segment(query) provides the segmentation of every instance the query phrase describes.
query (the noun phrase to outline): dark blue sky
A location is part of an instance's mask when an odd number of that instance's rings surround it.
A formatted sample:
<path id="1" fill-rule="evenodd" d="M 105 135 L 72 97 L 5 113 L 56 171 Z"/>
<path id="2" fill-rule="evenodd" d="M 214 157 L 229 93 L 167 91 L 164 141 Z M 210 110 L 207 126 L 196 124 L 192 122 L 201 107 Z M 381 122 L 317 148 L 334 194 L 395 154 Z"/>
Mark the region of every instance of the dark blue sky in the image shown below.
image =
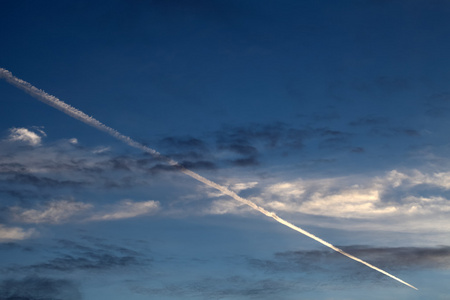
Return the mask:
<path id="1" fill-rule="evenodd" d="M 419 293 L 327 250 L 306 238 L 171 169 L 150 157 L 40 102 L 4 81 L 0 81 L 0 241 L 1 263 L 0 300 L 21 297 L 32 299 L 330 299 L 377 299 L 394 296 L 399 299 L 439 299 L 449 294 L 449 224 L 450 171 L 449 151 L 450 81 L 450 3 L 446 1 L 271 1 L 136 0 L 127 1 L 3 1 L 0 5 L 0 67 L 132 138 L 171 157 L 204 176 L 226 186 L 272 212 L 419 287 Z"/>

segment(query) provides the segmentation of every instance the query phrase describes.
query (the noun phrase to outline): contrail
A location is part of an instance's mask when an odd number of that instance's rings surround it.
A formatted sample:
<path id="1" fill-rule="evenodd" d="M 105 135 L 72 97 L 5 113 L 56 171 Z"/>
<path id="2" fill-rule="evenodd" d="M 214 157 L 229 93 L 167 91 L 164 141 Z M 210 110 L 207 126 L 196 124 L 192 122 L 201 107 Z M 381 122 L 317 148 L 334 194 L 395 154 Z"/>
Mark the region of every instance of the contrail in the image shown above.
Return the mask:
<path id="1" fill-rule="evenodd" d="M 280 223 L 296 231 L 305 235 L 343 255 L 367 266 L 408 286 L 418 291 L 418 289 L 412 285 L 377 267 L 354 256 L 312 234 L 277 216 L 274 212 L 270 212 L 247 199 L 241 197 L 226 187 L 216 183 L 186 168 L 179 163 L 161 154 L 155 150 L 140 143 L 120 133 L 112 128 L 105 125 L 101 122 L 53 96 L 16 77 L 8 70 L 0 68 L 0 78 L 4 79 L 9 83 L 24 91 L 33 97 L 61 111 L 66 114 L 91 126 L 107 133 L 117 139 L 127 144 L 132 147 L 142 150 L 150 154 L 155 158 L 163 161 L 176 168 L 185 174 L 211 187 L 220 191 L 238 201 L 245 204 Z"/>

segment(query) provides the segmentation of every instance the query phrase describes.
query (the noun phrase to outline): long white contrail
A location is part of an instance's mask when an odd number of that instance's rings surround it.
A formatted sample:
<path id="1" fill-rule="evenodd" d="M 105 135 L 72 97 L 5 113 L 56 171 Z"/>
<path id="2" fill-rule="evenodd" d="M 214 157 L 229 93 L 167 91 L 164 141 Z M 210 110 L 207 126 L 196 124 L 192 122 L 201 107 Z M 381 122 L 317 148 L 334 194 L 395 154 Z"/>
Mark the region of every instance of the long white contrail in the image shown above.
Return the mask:
<path id="1" fill-rule="evenodd" d="M 363 264 L 408 286 L 414 289 L 419 290 L 410 284 L 377 267 L 370 264 L 340 249 L 316 236 L 308 232 L 277 216 L 274 212 L 270 212 L 247 199 L 241 197 L 226 187 L 209 180 L 198 174 L 184 167 L 179 163 L 161 154 L 155 150 L 135 141 L 132 139 L 105 125 L 94 118 L 88 115 L 53 96 L 16 77 L 8 70 L 0 68 L 0 78 L 4 79 L 9 83 L 26 92 L 35 98 L 61 111 L 70 116 L 98 129 L 107 133 L 117 139 L 127 144 L 132 147 L 142 150 L 150 154 L 154 157 L 167 163 L 176 168 L 185 174 L 211 187 L 220 191 L 238 201 L 245 204 L 267 216 L 288 227 L 307 236 L 347 257 Z"/>

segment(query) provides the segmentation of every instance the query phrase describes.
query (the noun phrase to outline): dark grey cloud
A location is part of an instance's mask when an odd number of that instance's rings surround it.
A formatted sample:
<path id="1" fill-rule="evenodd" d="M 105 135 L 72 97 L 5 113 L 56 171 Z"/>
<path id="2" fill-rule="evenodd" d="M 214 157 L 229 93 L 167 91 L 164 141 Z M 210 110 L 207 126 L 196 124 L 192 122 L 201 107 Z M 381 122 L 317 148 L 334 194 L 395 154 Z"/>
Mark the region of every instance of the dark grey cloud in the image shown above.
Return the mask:
<path id="1" fill-rule="evenodd" d="M 143 254 L 132 249 L 102 242 L 82 243 L 63 239 L 59 239 L 53 249 L 53 258 L 43 262 L 29 265 L 19 266 L 12 266 L 6 269 L 13 271 L 19 271 L 48 272 L 52 271 L 61 272 L 72 272 L 77 270 L 88 271 L 108 271 L 118 269 L 137 268 L 143 266 L 147 266 L 151 263 L 152 259 Z"/>
<path id="2" fill-rule="evenodd" d="M 351 246 L 350 246 L 346 247 L 342 247 L 342 249 L 358 257 L 375 262 L 380 266 L 395 268 L 418 268 L 441 269 L 450 269 L 450 246 L 428 247 L 394 247 L 390 248 L 386 247 Z"/>
<path id="3" fill-rule="evenodd" d="M 320 127 L 306 126 L 296 127 L 280 122 L 265 124 L 258 124 L 254 123 L 242 126 L 227 126 L 215 132 L 205 133 L 203 137 L 171 137 L 165 140 L 169 151 L 171 147 L 177 147 L 178 152 L 167 155 L 176 158 L 187 167 L 191 165 L 195 168 L 212 169 L 214 164 L 215 169 L 221 166 L 252 167 L 262 165 L 269 154 L 271 158 L 283 158 L 301 153 L 307 154 L 314 150 L 325 151 L 344 151 L 348 153 L 361 153 L 365 151 L 360 147 L 352 147 L 351 143 L 355 134 L 327 127 Z M 173 170 L 173 168 L 159 164 L 153 167 L 153 171 Z M 408 134 L 413 135 L 413 131 L 404 131 Z M 210 163 L 204 165 L 205 161 Z M 181 160 L 178 158 L 188 158 Z"/>
<path id="4" fill-rule="evenodd" d="M 65 279 L 58 279 L 34 276 L 30 276 L 22 279 L 6 279 L 0 282 L 0 300 L 78 300 L 82 299 L 81 294 L 77 285 L 77 284 L 72 281 Z"/>
<path id="5" fill-rule="evenodd" d="M 331 250 L 314 250 L 310 251 L 291 251 L 276 253 L 271 259 L 247 258 L 248 266 L 268 274 L 272 277 L 293 277 L 300 276 L 312 281 L 310 287 L 314 289 L 318 288 L 319 282 L 344 282 L 349 286 L 368 284 L 396 286 L 400 284 L 386 276 Z M 434 247 L 393 247 L 343 246 L 337 246 L 345 251 L 384 270 L 407 281 L 409 273 L 419 270 L 428 269 L 443 269 L 448 270 L 450 266 L 450 246 Z"/>
<path id="6" fill-rule="evenodd" d="M 342 142 L 349 140 L 352 134 L 326 127 L 318 127 L 304 126 L 299 128 L 293 127 L 283 123 L 278 123 L 266 125 L 253 124 L 246 127 L 227 128 L 217 133 L 218 138 L 217 142 L 220 147 L 235 149 L 235 152 L 248 155 L 250 154 L 255 155 L 259 153 L 254 150 L 281 148 L 286 149 L 295 150 L 302 149 L 308 143 L 308 139 L 315 138 L 319 139 L 323 143 L 336 143 L 338 140 Z M 256 149 L 249 148 L 250 146 Z"/>
<path id="7" fill-rule="evenodd" d="M 234 166 L 242 167 L 257 166 L 260 164 L 256 157 L 245 157 L 247 158 L 243 158 L 232 160 L 230 160 L 229 163 Z"/>
<path id="8" fill-rule="evenodd" d="M 216 164 L 212 163 L 214 162 L 206 161 L 197 161 L 193 162 L 187 161 L 182 161 L 181 164 L 185 167 L 192 170 L 213 170 L 217 168 Z"/>
<path id="9" fill-rule="evenodd" d="M 32 265 L 25 268 L 37 271 L 43 271 L 47 270 L 68 272 L 76 270 L 93 270 L 102 271 L 117 268 L 141 265 L 141 261 L 132 256 L 122 256 L 104 253 L 100 254 L 86 251 L 81 255 L 77 256 L 67 255 L 49 260 L 48 262 Z"/>
<path id="10" fill-rule="evenodd" d="M 143 184 L 148 178 L 141 175 L 149 175 L 148 171 L 159 162 L 145 154 L 137 155 L 118 155 L 114 156 L 109 153 L 105 153 L 73 146 L 55 144 L 57 145 L 43 146 L 35 150 L 32 155 L 28 152 L 17 152 L 15 148 L 5 150 L 6 155 L 0 156 L 0 193 L 6 195 L 11 198 L 20 200 L 45 198 L 50 189 L 54 198 L 55 192 L 62 193 L 68 190 L 73 191 L 80 187 L 87 188 L 93 187 L 98 188 L 125 188 Z M 203 161 L 199 161 L 195 167 L 207 169 L 214 166 Z M 67 153 L 60 153 L 60 149 L 66 147 Z M 156 175 L 156 170 L 151 173 Z"/>
<path id="11" fill-rule="evenodd" d="M 77 187 L 88 184 L 85 182 L 69 180 L 60 180 L 51 178 L 44 176 L 38 176 L 31 174 L 17 174 L 5 180 L 9 183 L 29 185 L 35 186 L 40 188 L 45 187 L 53 188 L 56 187 Z"/>
<path id="12" fill-rule="evenodd" d="M 347 246 L 338 246 L 338 247 L 355 256 L 386 270 L 401 270 L 418 268 L 443 269 L 450 269 L 450 246 L 432 247 L 428 248 L 424 247 L 391 247 Z M 334 251 L 328 250 L 313 250 L 311 251 L 291 251 L 276 253 L 272 259 L 262 259 L 248 258 L 248 262 L 250 266 L 270 272 L 296 272 L 300 270 L 303 272 L 317 272 L 322 271 L 326 272 L 341 268 L 343 273 L 357 273 L 361 270 L 366 267 L 360 264 L 352 262 L 342 255 Z M 368 276 L 372 273 L 368 271 Z"/>
<path id="13" fill-rule="evenodd" d="M 0 173 L 24 173 L 28 171 L 28 169 L 25 165 L 15 162 L 13 163 L 0 163 Z M 2 156 L 1 160 L 3 161 L 7 160 L 6 156 L 4 159 Z"/>
<path id="14" fill-rule="evenodd" d="M 223 278 L 214 277 L 201 278 L 177 284 L 168 284 L 162 287 L 146 287 L 138 285 L 130 285 L 130 288 L 134 293 L 152 296 L 159 295 L 183 298 L 191 296 L 200 297 L 204 299 L 222 299 L 232 297 L 241 297 L 259 299 L 272 299 L 290 292 L 295 283 L 288 280 L 274 279 L 267 278 L 261 279 L 246 277 L 236 275 Z"/>

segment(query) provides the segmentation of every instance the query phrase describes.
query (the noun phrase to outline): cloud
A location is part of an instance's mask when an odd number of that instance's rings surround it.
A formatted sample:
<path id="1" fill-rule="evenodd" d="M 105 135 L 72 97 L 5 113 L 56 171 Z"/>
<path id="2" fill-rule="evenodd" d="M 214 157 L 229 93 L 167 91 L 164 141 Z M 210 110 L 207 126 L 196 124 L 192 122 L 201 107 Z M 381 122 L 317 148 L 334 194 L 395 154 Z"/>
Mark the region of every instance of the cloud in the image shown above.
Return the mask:
<path id="1" fill-rule="evenodd" d="M 67 272 L 72 272 L 77 270 L 92 271 L 109 271 L 115 269 L 137 268 L 141 266 L 147 266 L 151 263 L 152 259 L 136 251 L 125 247 L 102 243 L 101 241 L 92 241 L 88 244 L 63 239 L 57 240 L 57 244 L 52 246 L 52 258 L 42 262 L 22 266 L 14 265 L 8 268 L 13 271 L 31 271 L 44 272 L 48 271 Z"/>
<path id="2" fill-rule="evenodd" d="M 238 192 L 250 189 L 255 187 L 259 184 L 257 183 L 259 182 L 253 181 L 249 182 L 242 182 L 231 184 L 230 185 L 230 189 L 234 191 Z"/>
<path id="3" fill-rule="evenodd" d="M 88 271 L 96 270 L 98 271 L 109 270 L 117 268 L 123 268 L 133 266 L 140 266 L 144 265 L 142 260 L 138 260 L 136 257 L 125 255 L 117 255 L 110 253 L 97 253 L 93 251 L 91 252 L 86 252 L 80 255 L 75 256 L 73 255 L 67 255 L 49 260 L 48 262 L 36 264 L 23 268 L 24 269 L 30 269 L 41 272 L 45 270 L 49 271 L 50 270 L 54 271 L 69 272 L 77 270 L 90 270 Z"/>
<path id="4" fill-rule="evenodd" d="M 57 279 L 34 276 L 30 276 L 22 279 L 7 279 L 0 282 L 0 299 L 5 300 L 38 300 L 51 299 L 78 300 L 82 299 L 78 286 L 74 282 L 64 279 Z"/>
<path id="5" fill-rule="evenodd" d="M 103 221 L 125 219 L 154 213 L 159 210 L 160 206 L 158 201 L 147 201 L 137 202 L 130 200 L 124 200 L 116 204 L 105 206 L 96 207 L 92 204 L 70 200 L 54 200 L 42 204 L 38 204 L 36 208 L 24 208 L 16 206 L 10 208 L 11 217 L 13 221 L 22 223 L 43 224 L 60 224 L 74 222 Z"/>
<path id="6" fill-rule="evenodd" d="M 450 269 L 450 246 L 428 247 L 375 247 L 356 245 L 351 246 L 338 246 L 343 250 L 364 260 L 369 261 L 382 268 L 388 268 L 392 270 L 417 269 Z M 247 260 L 250 266 L 265 270 L 269 272 L 299 272 L 297 270 L 317 272 L 327 272 L 331 269 L 341 267 L 340 262 L 346 261 L 343 256 L 333 251 L 325 250 L 301 250 L 297 251 L 276 252 L 272 259 L 262 259 L 248 258 Z M 345 272 L 355 272 L 362 267 L 358 264 L 347 264 L 343 270 Z"/>
<path id="7" fill-rule="evenodd" d="M 41 136 L 40 136 L 34 132 L 29 130 L 25 128 L 11 128 L 10 131 L 9 140 L 15 142 L 20 141 L 18 142 L 23 142 L 33 146 L 36 146 L 41 144 Z M 39 130 L 41 134 L 45 135 L 45 133 L 41 130 Z"/>
<path id="8" fill-rule="evenodd" d="M 23 230 L 25 229 L 18 227 L 7 227 L 3 225 L 0 224 L 0 243 L 5 242 L 9 242 L 12 240 L 22 240 L 27 239 L 31 237 L 36 233 L 34 229 Z"/>
<path id="9" fill-rule="evenodd" d="M 182 161 L 181 164 L 182 165 L 187 168 L 193 170 L 213 170 L 217 168 L 216 164 L 214 163 L 213 162 L 200 160 L 200 161 L 191 162 L 189 161 Z"/>
<path id="10" fill-rule="evenodd" d="M 30 174 L 16 174 L 11 178 L 7 179 L 8 182 L 16 184 L 32 185 L 38 187 L 51 187 L 49 188 L 56 187 L 73 187 L 80 186 L 86 184 L 86 182 L 77 181 L 71 180 L 60 180 L 44 176 L 37 176 Z"/>
<path id="11" fill-rule="evenodd" d="M 135 202 L 131 200 L 124 200 L 121 202 L 111 207 L 109 211 L 105 212 L 101 212 L 96 214 L 89 219 L 94 220 L 115 220 L 131 218 L 135 217 L 149 214 L 154 213 L 159 210 L 160 205 L 158 201 L 152 201 L 154 200 L 139 202 Z"/>
<path id="12" fill-rule="evenodd" d="M 92 187 L 101 188 L 120 188 L 148 184 L 152 175 L 158 175 L 157 170 L 148 171 L 158 162 L 144 155 L 133 156 L 129 155 L 113 155 L 105 152 L 93 153 L 92 148 L 86 148 L 79 144 L 73 145 L 65 140 L 38 147 L 12 147 L 8 141 L 4 140 L 0 142 L 0 187 L 0 191 L 11 191 L 7 194 L 13 197 L 23 195 L 23 191 L 28 191 L 27 195 L 36 198 L 43 194 L 47 193 L 51 190 L 61 192 L 68 188 L 73 192 L 75 188 L 82 186 L 86 188 Z M 205 169 L 215 167 L 207 162 L 200 161 L 196 163 L 196 167 Z"/>
<path id="13" fill-rule="evenodd" d="M 92 208 L 92 205 L 87 203 L 64 200 L 58 201 L 51 201 L 43 205 L 36 209 L 26 209 L 15 206 L 10 209 L 13 215 L 13 219 L 18 222 L 27 223 L 35 223 L 33 224 L 45 223 L 56 224 L 69 222 L 75 216 L 80 214 L 80 213 Z"/>
<path id="14" fill-rule="evenodd" d="M 216 137 L 216 148 L 220 151 L 229 152 L 237 155 L 239 157 L 227 160 L 232 164 L 239 166 L 246 166 L 258 164 L 258 159 L 264 154 L 270 153 L 271 157 L 282 155 L 281 156 L 285 157 L 292 151 L 304 150 L 305 147 L 312 148 L 338 150 L 344 150 L 349 149 L 347 145 L 354 135 L 350 133 L 327 127 L 315 127 L 309 126 L 294 127 L 284 123 L 278 122 L 266 124 L 250 124 L 245 126 L 235 127 L 226 127 L 214 133 Z"/>
<path id="15" fill-rule="evenodd" d="M 344 250 L 353 254 L 371 261 L 377 262 L 377 265 L 383 266 L 388 266 L 392 268 L 417 268 L 440 269 L 450 270 L 450 246 L 426 247 L 379 247 L 357 246 L 348 246 L 343 248 Z"/>
<path id="16" fill-rule="evenodd" d="M 195 279 L 176 284 L 171 284 L 160 287 L 147 287 L 136 285 L 131 285 L 130 289 L 135 293 L 148 296 L 161 295 L 178 298 L 186 298 L 186 295 L 200 296 L 205 299 L 220 299 L 232 297 L 245 298 L 254 298 L 263 299 L 276 298 L 287 292 L 289 293 L 294 283 L 287 280 L 271 279 L 258 279 L 241 276 L 230 276 L 225 278 L 213 277 Z"/>
<path id="17" fill-rule="evenodd" d="M 366 177 L 354 176 L 311 179 L 298 179 L 275 183 L 268 183 L 261 185 L 260 189 L 250 194 L 249 199 L 270 210 L 288 213 L 300 213 L 332 217 L 357 219 L 378 218 L 401 216 L 409 218 L 413 216 L 438 215 L 450 212 L 450 182 L 450 172 L 425 173 L 415 170 L 404 172 L 394 170 L 377 177 Z M 233 212 L 238 213 L 244 211 L 228 209 L 225 203 L 219 202 L 212 208 L 211 213 L 224 212 Z"/>
<path id="18" fill-rule="evenodd" d="M 218 148 L 221 150 L 226 150 L 239 154 L 244 155 L 248 155 L 252 156 L 257 154 L 257 152 L 258 152 L 256 148 L 246 143 L 249 143 L 245 141 L 236 141 L 226 145 L 222 145 Z"/>
<path id="19" fill-rule="evenodd" d="M 256 166 L 260 164 L 260 162 L 255 158 L 257 157 L 245 157 L 247 158 L 243 158 L 231 160 L 229 162 L 234 166 L 243 167 Z"/>
<path id="20" fill-rule="evenodd" d="M 239 203 L 234 200 L 229 200 L 221 199 L 219 200 L 215 200 L 208 206 L 202 209 L 202 213 L 205 214 L 221 215 L 230 213 L 237 214 L 245 212 L 249 212 L 250 210 L 248 207 L 243 204 Z"/>

